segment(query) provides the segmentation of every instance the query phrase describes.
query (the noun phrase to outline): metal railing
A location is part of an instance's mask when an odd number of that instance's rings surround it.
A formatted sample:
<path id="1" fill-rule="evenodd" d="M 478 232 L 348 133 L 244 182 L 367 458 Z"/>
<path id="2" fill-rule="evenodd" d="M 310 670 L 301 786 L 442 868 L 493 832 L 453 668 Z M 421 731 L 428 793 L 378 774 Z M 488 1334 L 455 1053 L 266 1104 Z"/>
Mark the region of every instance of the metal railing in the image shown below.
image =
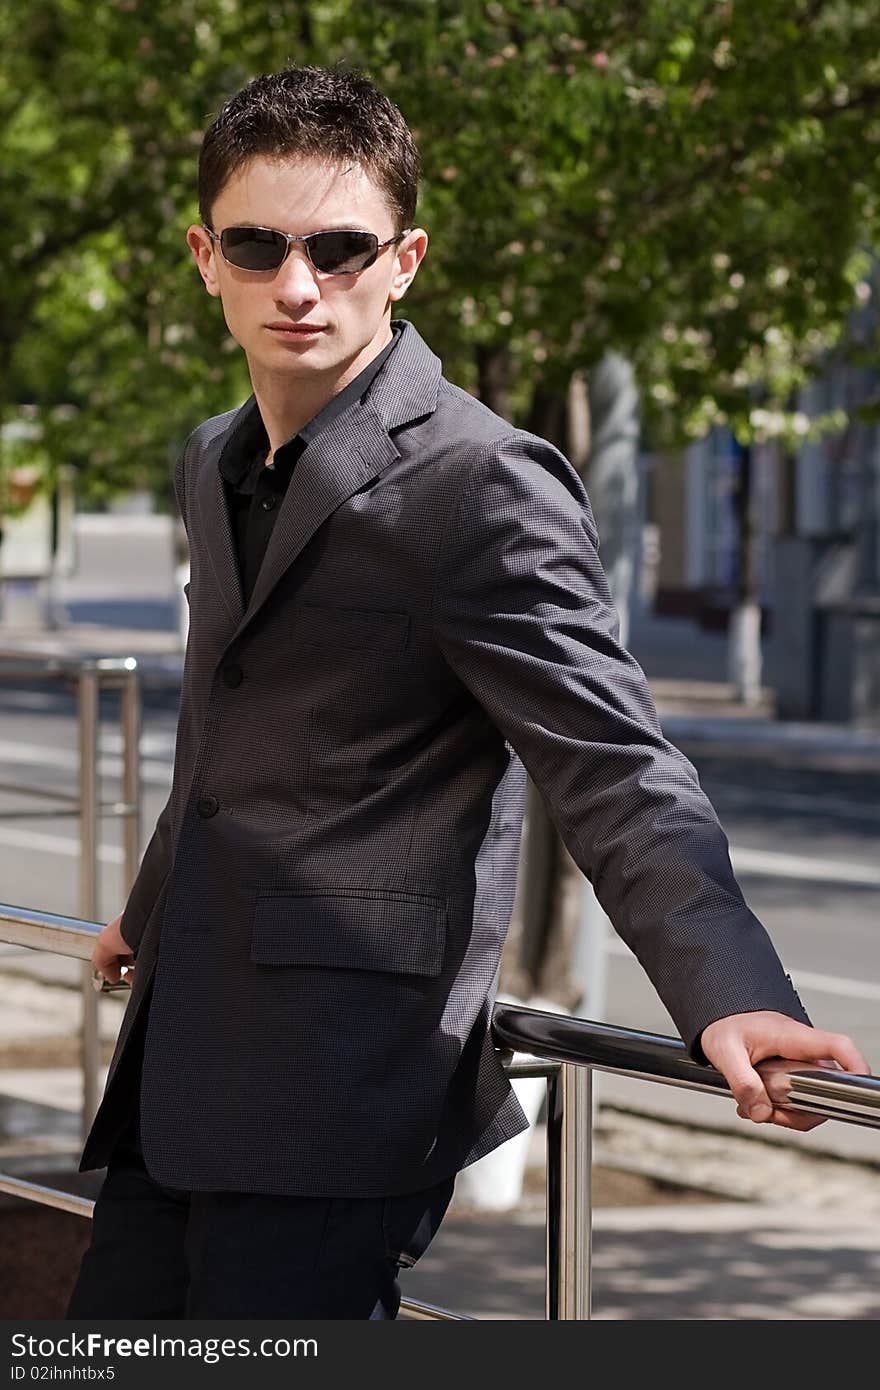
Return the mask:
<path id="1" fill-rule="evenodd" d="M 0 645 L 0 674 L 6 680 L 28 681 L 52 679 L 72 688 L 77 702 L 78 748 L 78 792 L 0 780 L 0 790 L 54 801 L 56 805 L 25 810 L 18 808 L 0 811 L 0 819 L 70 816 L 79 818 L 80 843 L 79 864 L 79 912 L 89 922 L 100 915 L 98 859 L 100 817 L 109 816 L 123 818 L 123 898 L 136 877 L 140 854 L 140 808 L 141 796 L 139 750 L 141 719 L 140 674 L 135 656 L 106 657 L 66 653 L 46 645 L 30 644 L 26 647 Z M 99 1064 L 100 1046 L 96 996 L 91 987 L 91 972 L 82 970 L 81 1064 L 83 1075 L 82 1131 L 84 1139 L 99 1104 Z M 120 692 L 120 721 L 122 748 L 121 801 L 101 800 L 99 769 L 99 708 L 101 691 L 110 688 Z"/>
<path id="2" fill-rule="evenodd" d="M 592 1074 L 595 1069 L 731 1097 L 723 1075 L 690 1059 L 682 1040 L 505 1003 L 494 1004 L 493 1033 L 510 1077 L 545 1076 L 547 1083 L 546 1246 L 545 1307 L 548 1320 L 579 1320 L 591 1317 L 592 1157 Z M 796 1067 L 789 1074 L 787 1103 L 791 1108 L 880 1129 L 880 1079 L 837 1071 Z M 100 924 L 0 904 L 0 941 L 89 960 Z M 94 1204 L 87 1199 L 6 1175 L 0 1175 L 0 1192 L 90 1217 Z M 457 1313 L 411 1299 L 401 1299 L 401 1312 L 418 1319 L 471 1320 Z"/>

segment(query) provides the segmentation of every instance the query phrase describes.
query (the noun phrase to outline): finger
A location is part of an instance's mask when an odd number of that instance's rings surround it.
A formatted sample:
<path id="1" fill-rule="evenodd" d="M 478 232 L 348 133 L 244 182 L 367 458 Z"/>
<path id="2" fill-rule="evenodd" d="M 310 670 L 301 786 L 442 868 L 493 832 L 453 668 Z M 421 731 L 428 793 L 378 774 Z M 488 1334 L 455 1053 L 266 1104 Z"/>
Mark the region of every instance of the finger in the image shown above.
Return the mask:
<path id="1" fill-rule="evenodd" d="M 737 1103 L 737 1113 L 743 1118 L 748 1118 L 757 1123 L 762 1123 L 770 1120 L 774 1107 L 760 1075 L 752 1065 L 745 1047 L 739 1044 L 726 1046 L 716 1055 L 715 1064 L 725 1077 Z"/>
<path id="2" fill-rule="evenodd" d="M 809 1114 L 801 1111 L 785 1108 L 775 1107 L 770 1121 L 773 1125 L 793 1131 L 808 1132 L 825 1123 L 827 1116 Z"/>
<path id="3" fill-rule="evenodd" d="M 794 1039 L 794 1050 L 789 1051 L 787 1045 L 783 1054 L 797 1060 L 806 1060 L 820 1062 L 829 1058 L 838 1063 L 844 1070 L 857 1074 L 870 1074 L 870 1068 L 864 1056 L 847 1036 L 814 1029 L 803 1030 L 799 1029 Z"/>
<path id="4" fill-rule="evenodd" d="M 775 1104 L 767 1122 L 782 1128 L 804 1132 L 808 1132 L 826 1121 L 826 1116 L 814 1115 Z M 749 1113 L 737 1105 L 737 1115 L 743 1119 L 751 1119 Z"/>
<path id="5" fill-rule="evenodd" d="M 101 947 L 96 947 L 90 959 L 93 969 L 99 972 L 109 983 L 115 983 L 119 981 L 121 973 L 117 957 Z"/>
<path id="6" fill-rule="evenodd" d="M 798 1065 L 787 1061 L 774 1060 L 770 1062 L 756 1063 L 756 1068 L 762 1079 L 771 1102 L 777 1107 L 786 1105 L 790 1092 L 790 1073 Z"/>

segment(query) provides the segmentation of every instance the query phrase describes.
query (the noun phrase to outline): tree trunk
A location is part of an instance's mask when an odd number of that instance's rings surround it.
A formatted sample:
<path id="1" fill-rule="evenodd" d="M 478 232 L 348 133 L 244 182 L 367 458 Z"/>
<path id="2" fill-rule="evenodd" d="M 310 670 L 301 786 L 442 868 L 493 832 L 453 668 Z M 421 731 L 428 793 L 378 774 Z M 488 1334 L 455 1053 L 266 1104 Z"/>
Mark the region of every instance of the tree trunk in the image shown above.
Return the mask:
<path id="1" fill-rule="evenodd" d="M 738 539 L 738 569 L 735 606 L 731 615 L 728 643 L 728 674 L 737 700 L 746 705 L 756 705 L 761 697 L 762 658 L 761 641 L 761 605 L 755 539 L 753 451 L 750 444 L 742 447 L 739 476 L 734 502 Z"/>
<path id="2" fill-rule="evenodd" d="M 526 425 L 527 430 L 548 440 L 561 449 L 565 449 L 567 427 L 566 412 L 566 401 L 557 393 L 552 393 L 539 384 L 534 391 Z"/>
<path id="3" fill-rule="evenodd" d="M 510 419 L 510 410 L 508 389 L 509 375 L 509 354 L 506 347 L 484 346 L 476 347 L 475 354 L 478 376 L 478 387 L 479 399 L 492 410 L 506 419 Z"/>
<path id="4" fill-rule="evenodd" d="M 797 453 L 780 447 L 778 464 L 779 472 L 779 521 L 777 533 L 779 537 L 791 537 L 797 535 Z"/>
<path id="5" fill-rule="evenodd" d="M 620 619 L 620 640 L 625 645 L 628 639 L 631 603 L 636 572 L 639 483 L 638 470 L 638 447 L 639 435 L 638 394 L 632 368 L 618 353 L 608 352 L 590 374 L 588 386 L 592 433 L 585 471 L 579 468 L 586 481 L 600 536 L 602 561 Z"/>

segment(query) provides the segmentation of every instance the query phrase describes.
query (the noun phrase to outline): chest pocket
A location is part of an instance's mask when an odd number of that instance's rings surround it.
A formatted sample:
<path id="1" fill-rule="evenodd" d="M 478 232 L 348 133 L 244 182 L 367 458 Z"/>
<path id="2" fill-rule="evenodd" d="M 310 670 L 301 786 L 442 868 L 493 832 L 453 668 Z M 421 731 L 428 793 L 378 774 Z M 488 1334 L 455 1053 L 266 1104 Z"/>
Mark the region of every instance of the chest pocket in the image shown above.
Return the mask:
<path id="1" fill-rule="evenodd" d="M 298 605 L 293 612 L 291 632 L 294 641 L 309 646 L 327 647 L 376 654 L 399 655 L 405 652 L 409 641 L 410 619 L 407 613 L 395 611 L 342 608 L 314 605 Z"/>
<path id="2" fill-rule="evenodd" d="M 418 677 L 409 614 L 400 611 L 299 605 L 292 611 L 289 629 L 293 660 L 304 675 L 302 689 L 307 691 L 305 774 L 300 807 L 304 815 L 325 817 L 348 813 L 373 792 L 381 791 L 390 772 L 399 765 L 394 732 L 412 697 L 412 681 Z"/>

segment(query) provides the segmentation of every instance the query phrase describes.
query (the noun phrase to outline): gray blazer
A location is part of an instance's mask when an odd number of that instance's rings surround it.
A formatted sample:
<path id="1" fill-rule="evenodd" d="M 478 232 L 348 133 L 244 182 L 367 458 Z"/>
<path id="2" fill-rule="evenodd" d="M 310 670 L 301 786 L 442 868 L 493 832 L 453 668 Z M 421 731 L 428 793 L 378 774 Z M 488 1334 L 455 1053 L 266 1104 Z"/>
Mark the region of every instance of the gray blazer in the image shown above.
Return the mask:
<path id="1" fill-rule="evenodd" d="M 218 458 L 239 411 L 209 419 L 193 432 L 174 475 L 191 554 L 190 613 L 172 787 L 127 902 L 121 931 L 137 956 L 136 978 L 81 1169 L 106 1164 L 132 1082 L 133 1028 L 150 984 L 141 1087 L 142 1142 L 148 1170 L 162 1184 L 188 1189 L 347 1196 L 385 1195 L 424 1188 L 477 1159 L 527 1126 L 490 1039 L 490 1019 L 499 962 L 515 891 L 526 769 L 538 787 L 567 846 L 693 1049 L 704 1025 L 728 1013 L 767 1008 L 806 1018 L 763 928 L 747 908 L 732 874 L 725 837 L 687 759 L 663 738 L 641 668 L 620 645 L 589 503 L 578 475 L 554 446 L 502 419 L 441 375 L 441 362 L 408 322 L 365 398 L 345 410 L 306 448 L 293 473 L 249 605 L 243 604 Z"/>

